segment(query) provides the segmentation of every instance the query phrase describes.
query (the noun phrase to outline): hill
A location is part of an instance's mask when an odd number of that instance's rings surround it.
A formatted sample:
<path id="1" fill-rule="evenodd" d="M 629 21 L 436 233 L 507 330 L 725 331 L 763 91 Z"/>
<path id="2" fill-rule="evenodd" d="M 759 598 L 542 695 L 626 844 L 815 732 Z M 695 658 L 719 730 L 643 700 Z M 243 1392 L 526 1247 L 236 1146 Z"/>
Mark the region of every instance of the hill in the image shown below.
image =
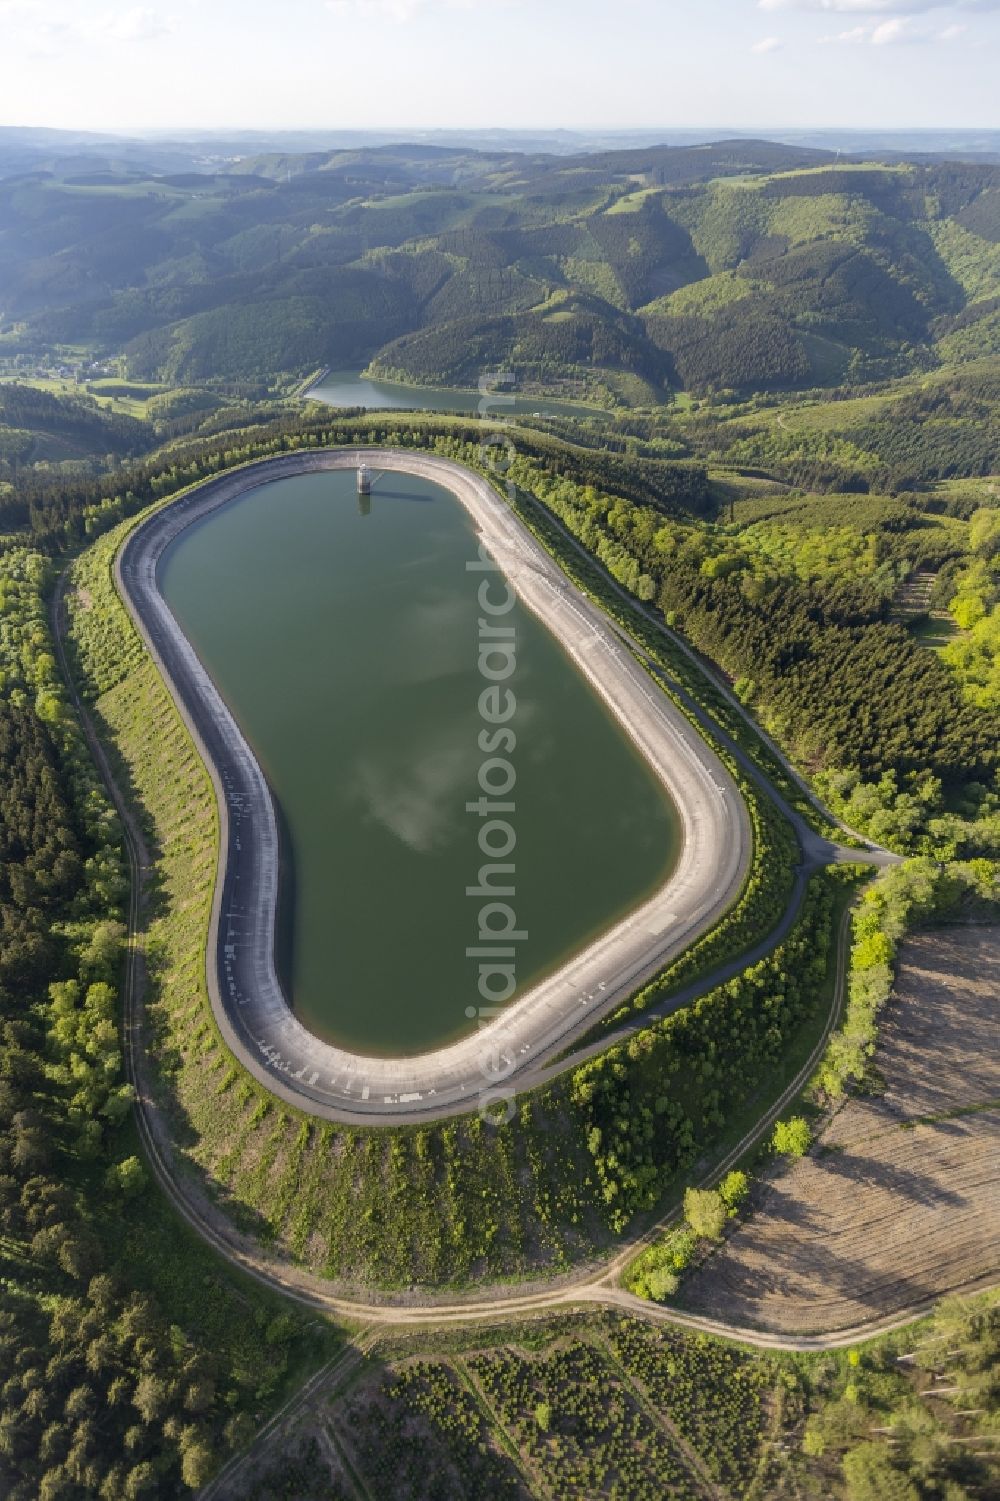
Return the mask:
<path id="1" fill-rule="evenodd" d="M 824 150 L 739 139 L 710 146 L 656 147 L 567 155 L 424 145 L 256 154 L 222 163 L 224 170 L 154 173 L 96 153 L 0 179 L 0 360 L 10 369 L 65 348 L 99 357 L 123 356 L 129 379 L 241 386 L 330 365 L 361 365 L 433 383 L 473 381 L 484 366 L 506 363 L 529 386 L 556 387 L 570 377 L 610 400 L 657 400 L 670 388 L 755 390 L 823 387 L 898 376 L 996 353 L 1000 328 L 1000 168 L 979 162 L 846 160 Z"/>
<path id="2" fill-rule="evenodd" d="M 134 456 L 150 445 L 153 431 L 146 423 L 127 414 L 106 410 L 92 397 L 85 395 L 61 396 L 17 382 L 0 384 L 0 470 L 16 470 L 19 466 L 90 458 L 99 459 Z"/>

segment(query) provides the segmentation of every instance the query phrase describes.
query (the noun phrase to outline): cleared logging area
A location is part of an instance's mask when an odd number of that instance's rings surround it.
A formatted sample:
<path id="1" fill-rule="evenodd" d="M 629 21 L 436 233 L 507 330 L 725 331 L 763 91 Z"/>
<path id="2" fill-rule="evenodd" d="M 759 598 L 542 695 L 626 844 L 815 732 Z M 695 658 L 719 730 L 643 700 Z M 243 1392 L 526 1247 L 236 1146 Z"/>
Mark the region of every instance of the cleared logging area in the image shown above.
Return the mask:
<path id="1" fill-rule="evenodd" d="M 754 1212 L 685 1288 L 684 1307 L 739 1324 L 797 1334 L 847 1328 L 984 1279 L 997 1271 L 1000 1218 L 1000 1059 L 996 1043 L 1000 978 L 1000 926 L 930 932 L 913 937 L 902 948 L 899 978 L 874 1062 L 878 1093 L 850 1100 L 831 1122 L 810 1155 L 776 1171 L 762 1189 Z"/>

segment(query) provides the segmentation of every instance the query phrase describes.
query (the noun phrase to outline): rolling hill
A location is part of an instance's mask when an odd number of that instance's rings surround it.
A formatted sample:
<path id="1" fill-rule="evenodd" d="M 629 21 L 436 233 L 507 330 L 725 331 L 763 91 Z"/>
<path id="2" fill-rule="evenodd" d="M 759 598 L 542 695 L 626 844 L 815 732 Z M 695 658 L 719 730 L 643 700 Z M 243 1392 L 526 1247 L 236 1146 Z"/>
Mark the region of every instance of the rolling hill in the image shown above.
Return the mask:
<path id="1" fill-rule="evenodd" d="M 758 390 L 821 387 L 883 379 L 995 354 L 1000 336 L 1000 167 L 941 160 L 846 160 L 823 150 L 738 139 L 709 146 L 660 147 L 564 156 L 424 145 L 247 156 L 219 171 L 150 172 L 92 156 L 0 179 L 0 359 L 9 365 L 67 347 L 102 356 L 123 355 L 129 378 L 178 384 L 263 382 L 325 366 L 371 365 L 378 372 L 434 383 L 471 383 L 485 365 L 507 364 L 525 384 L 556 388 L 568 378 L 609 399 L 656 401 L 670 388 Z"/>

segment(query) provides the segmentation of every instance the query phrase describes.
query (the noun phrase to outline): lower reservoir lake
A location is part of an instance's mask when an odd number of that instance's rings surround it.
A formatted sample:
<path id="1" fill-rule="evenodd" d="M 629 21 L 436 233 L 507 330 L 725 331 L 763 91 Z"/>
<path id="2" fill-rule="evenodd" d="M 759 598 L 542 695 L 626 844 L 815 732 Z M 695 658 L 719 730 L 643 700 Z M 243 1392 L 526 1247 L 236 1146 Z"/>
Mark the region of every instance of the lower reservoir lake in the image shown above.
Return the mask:
<path id="1" fill-rule="evenodd" d="M 501 394 L 482 396 L 479 392 L 460 388 L 431 387 L 385 381 L 363 376 L 355 371 L 327 372 L 304 394 L 311 400 L 335 407 L 362 407 L 372 410 L 391 410 L 410 409 L 472 414 L 477 413 L 494 418 L 517 415 L 585 417 L 599 408 L 590 408 L 583 404 L 563 402 L 540 396 Z"/>
<path id="2" fill-rule="evenodd" d="M 174 539 L 159 565 L 161 591 L 233 712 L 262 765 L 277 803 L 283 841 L 280 970 L 288 999 L 303 1024 L 320 1037 L 359 1052 L 408 1055 L 446 1043 L 474 1028 L 480 1006 L 478 943 L 482 898 L 465 894 L 489 859 L 514 863 L 513 894 L 497 898 L 516 912 L 516 997 L 652 892 L 668 876 L 678 852 L 679 820 L 666 792 L 603 703 L 550 633 L 518 601 L 501 622 L 515 628 L 516 662 L 503 686 L 515 695 L 514 749 L 489 747 L 517 772 L 503 817 L 517 837 L 510 854 L 480 852 L 481 815 L 466 806 L 481 799 L 482 736 L 500 733 L 482 718 L 478 588 L 484 576 L 465 567 L 478 556 L 475 526 L 456 498 L 432 482 L 392 472 L 380 478 L 362 508 L 352 470 L 275 480 L 205 517 Z"/>

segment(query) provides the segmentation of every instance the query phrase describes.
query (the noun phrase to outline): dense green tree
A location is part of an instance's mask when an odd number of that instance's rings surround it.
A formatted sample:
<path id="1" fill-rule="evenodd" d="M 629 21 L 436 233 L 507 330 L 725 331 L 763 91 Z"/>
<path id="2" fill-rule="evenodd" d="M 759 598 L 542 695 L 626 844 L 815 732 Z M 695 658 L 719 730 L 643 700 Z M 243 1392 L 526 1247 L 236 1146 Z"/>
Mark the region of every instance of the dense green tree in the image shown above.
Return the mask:
<path id="1" fill-rule="evenodd" d="M 707 1189 L 687 1188 L 684 1197 L 684 1213 L 687 1223 L 698 1236 L 706 1239 L 715 1240 L 720 1238 L 727 1218 L 727 1208 L 720 1191 Z"/>
<path id="2" fill-rule="evenodd" d="M 895 1467 L 885 1449 L 871 1442 L 859 1445 L 845 1455 L 843 1465 L 848 1497 L 853 1501 L 919 1501 L 919 1493 L 915 1485 Z"/>
<path id="3" fill-rule="evenodd" d="M 802 1116 L 794 1116 L 785 1121 L 780 1121 L 776 1124 L 772 1138 L 772 1146 L 777 1153 L 794 1157 L 802 1157 L 808 1152 L 812 1139 L 812 1134 L 807 1121 Z"/>

